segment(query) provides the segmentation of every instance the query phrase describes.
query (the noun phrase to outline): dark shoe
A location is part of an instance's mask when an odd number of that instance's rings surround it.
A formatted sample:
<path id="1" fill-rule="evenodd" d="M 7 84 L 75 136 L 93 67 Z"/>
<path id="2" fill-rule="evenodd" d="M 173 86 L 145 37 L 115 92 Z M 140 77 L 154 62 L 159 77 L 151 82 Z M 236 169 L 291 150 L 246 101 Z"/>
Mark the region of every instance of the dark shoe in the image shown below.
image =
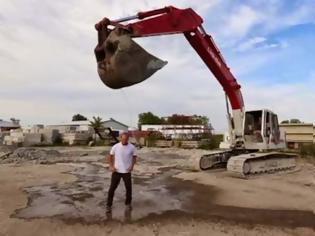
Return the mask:
<path id="1" fill-rule="evenodd" d="M 132 208 L 131 204 L 127 204 L 125 209 L 128 211 L 131 211 L 132 209 Z"/>
<path id="2" fill-rule="evenodd" d="M 112 211 L 112 207 L 110 206 L 106 206 L 106 213 L 111 213 Z"/>
<path id="3" fill-rule="evenodd" d="M 132 207 L 128 207 L 128 210 L 127 208 L 125 209 L 124 214 L 124 222 L 129 223 L 131 222 L 132 216 L 132 211 L 133 210 L 129 209 L 130 208 Z"/>

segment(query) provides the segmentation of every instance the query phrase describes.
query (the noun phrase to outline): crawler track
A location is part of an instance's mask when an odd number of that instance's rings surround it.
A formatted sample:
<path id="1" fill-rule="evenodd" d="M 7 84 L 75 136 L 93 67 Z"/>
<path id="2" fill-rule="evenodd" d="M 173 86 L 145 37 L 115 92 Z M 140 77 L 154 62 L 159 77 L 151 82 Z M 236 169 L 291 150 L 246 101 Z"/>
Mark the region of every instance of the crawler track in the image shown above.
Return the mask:
<path id="1" fill-rule="evenodd" d="M 254 175 L 265 173 L 272 173 L 292 169 L 296 167 L 296 160 L 295 162 L 296 155 L 292 154 L 285 153 L 279 152 L 261 152 L 247 153 L 235 152 L 235 150 L 227 150 L 221 151 L 202 156 L 199 161 L 199 166 L 201 170 L 205 170 L 221 168 L 226 168 L 230 175 L 237 177 L 244 178 Z"/>
<path id="2" fill-rule="evenodd" d="M 225 168 L 228 160 L 232 155 L 232 152 L 229 150 L 225 151 L 220 151 L 206 155 L 204 155 L 200 158 L 199 162 L 199 166 L 201 170 L 205 170 L 217 168 Z"/>
<path id="3" fill-rule="evenodd" d="M 228 161 L 227 166 L 227 171 L 233 176 L 243 178 L 249 177 L 251 175 L 266 173 L 272 173 L 292 169 L 296 167 L 296 155 L 278 152 L 272 152 L 268 153 L 258 152 L 259 153 L 244 154 L 236 156 L 231 157 Z"/>

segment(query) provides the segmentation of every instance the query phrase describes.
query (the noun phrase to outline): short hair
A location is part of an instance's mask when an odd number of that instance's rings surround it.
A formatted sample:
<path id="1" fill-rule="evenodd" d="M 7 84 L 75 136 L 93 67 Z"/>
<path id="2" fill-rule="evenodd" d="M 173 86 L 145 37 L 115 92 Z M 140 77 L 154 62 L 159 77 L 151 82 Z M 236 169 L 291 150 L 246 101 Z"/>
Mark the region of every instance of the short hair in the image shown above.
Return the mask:
<path id="1" fill-rule="evenodd" d="M 121 136 L 125 135 L 129 137 L 129 133 L 125 131 L 121 133 L 120 136 Z"/>

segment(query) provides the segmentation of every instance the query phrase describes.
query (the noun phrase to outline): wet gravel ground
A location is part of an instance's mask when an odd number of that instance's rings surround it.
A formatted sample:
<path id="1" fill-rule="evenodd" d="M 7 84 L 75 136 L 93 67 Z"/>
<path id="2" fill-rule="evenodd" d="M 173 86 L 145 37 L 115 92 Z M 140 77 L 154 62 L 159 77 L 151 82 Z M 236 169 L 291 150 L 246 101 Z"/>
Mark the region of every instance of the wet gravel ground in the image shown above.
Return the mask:
<path id="1" fill-rule="evenodd" d="M 179 219 L 187 217 L 216 220 L 227 220 L 251 225 L 256 224 L 274 225 L 288 227 L 315 227 L 315 217 L 312 211 L 258 209 L 215 205 L 213 200 L 221 190 L 215 187 L 202 185 L 192 181 L 186 181 L 171 177 L 186 170 L 165 165 L 165 159 L 179 160 L 184 158 L 177 155 L 167 155 L 159 156 L 155 153 L 142 155 L 141 162 L 144 171 L 134 171 L 133 176 L 133 211 L 126 211 L 124 206 L 125 192 L 123 180 L 116 191 L 112 214 L 105 214 L 105 208 L 106 200 L 111 174 L 103 163 L 99 161 L 74 163 L 70 162 L 66 164 L 73 166 L 73 170 L 68 173 L 77 177 L 76 181 L 63 184 L 54 184 L 28 187 L 24 189 L 28 196 L 28 202 L 25 208 L 17 209 L 12 217 L 26 219 L 49 218 L 59 219 L 67 223 L 104 224 L 113 221 L 129 223 L 138 222 L 153 222 L 160 219 Z"/>

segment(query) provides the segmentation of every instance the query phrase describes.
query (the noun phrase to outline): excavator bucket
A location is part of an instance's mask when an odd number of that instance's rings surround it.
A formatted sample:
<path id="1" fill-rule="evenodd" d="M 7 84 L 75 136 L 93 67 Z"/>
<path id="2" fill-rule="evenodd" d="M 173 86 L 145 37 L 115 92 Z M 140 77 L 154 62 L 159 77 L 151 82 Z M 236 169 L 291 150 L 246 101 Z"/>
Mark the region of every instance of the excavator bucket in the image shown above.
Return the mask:
<path id="1" fill-rule="evenodd" d="M 105 85 L 113 89 L 118 89 L 139 83 L 145 80 L 168 63 L 150 54 L 139 45 L 133 41 L 128 31 L 121 28 L 116 28 L 109 33 L 104 41 L 100 45 L 100 41 L 95 51 L 98 64 L 98 74 Z"/>

